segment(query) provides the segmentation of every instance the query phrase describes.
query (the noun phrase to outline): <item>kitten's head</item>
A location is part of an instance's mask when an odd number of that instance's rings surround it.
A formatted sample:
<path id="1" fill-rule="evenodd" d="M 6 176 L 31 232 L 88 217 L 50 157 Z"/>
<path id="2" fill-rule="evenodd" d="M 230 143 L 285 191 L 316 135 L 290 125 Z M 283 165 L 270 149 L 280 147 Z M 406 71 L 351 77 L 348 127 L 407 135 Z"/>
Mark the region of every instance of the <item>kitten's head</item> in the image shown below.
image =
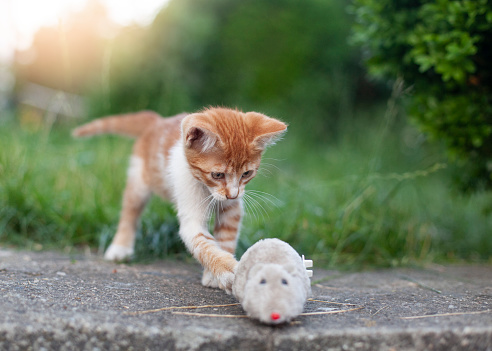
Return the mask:
<path id="1" fill-rule="evenodd" d="M 182 121 L 182 134 L 186 157 L 193 175 L 207 187 L 216 200 L 236 199 L 241 197 L 244 193 L 244 186 L 255 177 L 261 162 L 261 156 L 266 147 L 278 140 L 287 129 L 287 125 L 282 122 L 259 113 L 253 112 L 244 113 L 237 110 L 222 108 L 210 108 L 200 112 L 189 115 Z"/>

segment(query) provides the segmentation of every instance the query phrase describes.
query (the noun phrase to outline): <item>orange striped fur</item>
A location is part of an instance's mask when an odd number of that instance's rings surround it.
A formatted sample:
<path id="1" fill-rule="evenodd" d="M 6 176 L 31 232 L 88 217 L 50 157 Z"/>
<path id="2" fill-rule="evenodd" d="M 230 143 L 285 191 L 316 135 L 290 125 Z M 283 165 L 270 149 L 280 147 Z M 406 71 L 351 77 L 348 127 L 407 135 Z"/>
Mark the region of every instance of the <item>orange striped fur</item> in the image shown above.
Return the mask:
<path id="1" fill-rule="evenodd" d="M 263 152 L 267 146 L 273 143 L 285 132 L 287 127 L 284 123 L 256 112 L 244 113 L 240 111 L 226 108 L 209 108 L 194 114 L 184 114 L 163 118 L 151 111 L 101 118 L 75 129 L 73 135 L 79 137 L 107 133 L 111 133 L 137 137 L 130 162 L 118 229 L 104 257 L 109 260 L 123 260 L 133 255 L 138 220 L 151 194 L 172 200 L 176 206 L 180 223 L 180 236 L 188 249 L 204 268 L 202 284 L 213 287 L 219 287 L 230 292 L 237 262 L 234 257 L 243 212 L 242 201 L 245 186 L 257 173 Z M 208 221 L 215 210 L 214 236 L 208 232 Z"/>

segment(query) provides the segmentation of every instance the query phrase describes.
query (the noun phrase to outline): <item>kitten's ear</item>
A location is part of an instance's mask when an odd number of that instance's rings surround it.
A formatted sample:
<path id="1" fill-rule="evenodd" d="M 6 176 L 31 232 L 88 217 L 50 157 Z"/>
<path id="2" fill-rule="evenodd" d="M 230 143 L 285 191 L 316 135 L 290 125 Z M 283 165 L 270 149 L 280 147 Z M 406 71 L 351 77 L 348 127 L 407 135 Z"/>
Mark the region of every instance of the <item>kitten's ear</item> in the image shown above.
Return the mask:
<path id="1" fill-rule="evenodd" d="M 204 152 L 212 148 L 216 143 L 219 139 L 217 135 L 211 131 L 209 126 L 204 123 L 200 121 L 199 114 L 193 114 L 188 116 L 183 120 L 182 125 L 182 133 L 184 140 L 185 147 L 192 149 L 194 149 L 199 152 Z"/>
<path id="2" fill-rule="evenodd" d="M 284 123 L 276 119 L 268 117 L 262 114 L 254 112 L 247 113 L 249 119 L 255 136 L 253 142 L 254 147 L 261 151 L 265 150 L 268 146 L 272 145 L 283 136 L 287 129 L 287 125 Z"/>

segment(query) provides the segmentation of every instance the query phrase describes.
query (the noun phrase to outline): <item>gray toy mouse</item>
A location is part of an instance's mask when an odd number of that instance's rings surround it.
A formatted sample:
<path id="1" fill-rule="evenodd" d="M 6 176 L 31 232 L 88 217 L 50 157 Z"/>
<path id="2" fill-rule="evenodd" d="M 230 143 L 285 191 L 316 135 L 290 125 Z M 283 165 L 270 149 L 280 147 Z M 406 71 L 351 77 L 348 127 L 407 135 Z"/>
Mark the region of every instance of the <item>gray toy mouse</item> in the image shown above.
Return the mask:
<path id="1" fill-rule="evenodd" d="M 232 289 L 233 293 L 249 316 L 267 324 L 278 324 L 287 322 L 299 315 L 303 310 L 307 298 L 311 293 L 309 274 L 305 268 L 313 261 L 304 261 L 290 245 L 278 239 L 265 239 L 257 242 L 246 251 L 240 260 L 236 270 L 235 278 Z"/>

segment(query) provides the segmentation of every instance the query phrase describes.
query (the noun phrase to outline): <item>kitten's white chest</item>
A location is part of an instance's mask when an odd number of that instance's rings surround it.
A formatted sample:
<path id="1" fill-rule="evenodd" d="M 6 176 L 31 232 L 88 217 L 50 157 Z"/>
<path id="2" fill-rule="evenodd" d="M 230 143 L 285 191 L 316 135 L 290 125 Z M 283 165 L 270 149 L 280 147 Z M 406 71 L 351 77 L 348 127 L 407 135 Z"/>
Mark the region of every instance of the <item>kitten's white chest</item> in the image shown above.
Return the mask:
<path id="1" fill-rule="evenodd" d="M 191 220 L 203 216 L 203 211 L 202 206 L 206 197 L 211 194 L 203 184 L 193 177 L 187 160 L 184 153 L 183 143 L 180 140 L 170 151 L 166 175 L 167 183 L 170 187 L 173 201 L 177 207 L 178 215 L 181 219 L 189 218 Z"/>

